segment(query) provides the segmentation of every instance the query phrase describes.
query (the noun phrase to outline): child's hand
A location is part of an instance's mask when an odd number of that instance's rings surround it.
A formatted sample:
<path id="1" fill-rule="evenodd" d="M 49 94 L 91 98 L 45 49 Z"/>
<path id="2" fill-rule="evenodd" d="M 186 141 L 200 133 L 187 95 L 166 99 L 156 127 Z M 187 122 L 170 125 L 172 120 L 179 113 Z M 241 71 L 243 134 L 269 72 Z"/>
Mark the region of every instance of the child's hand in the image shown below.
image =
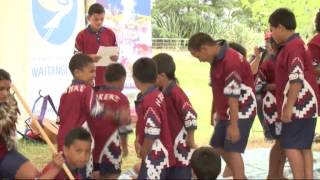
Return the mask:
<path id="1" fill-rule="evenodd" d="M 291 107 L 286 104 L 285 104 L 282 111 L 281 117 L 281 121 L 284 123 L 288 123 L 292 121 L 291 119 L 293 111 L 293 107 Z"/>
<path id="2" fill-rule="evenodd" d="M 228 124 L 227 131 L 227 136 L 226 138 L 233 143 L 237 142 L 240 138 L 240 132 L 237 124 L 230 124 L 229 126 Z"/>
<path id="3" fill-rule="evenodd" d="M 112 55 L 114 56 L 110 56 L 111 61 L 116 62 L 118 59 L 119 58 L 118 55 Z"/>
<path id="4" fill-rule="evenodd" d="M 94 62 L 98 62 L 102 57 L 95 54 L 88 54 L 88 55 L 92 60 Z"/>
<path id="5" fill-rule="evenodd" d="M 63 155 L 62 156 L 63 152 L 61 150 L 60 152 L 53 155 L 53 161 L 52 159 L 53 164 L 55 167 L 60 169 L 64 163 L 65 161 Z"/>

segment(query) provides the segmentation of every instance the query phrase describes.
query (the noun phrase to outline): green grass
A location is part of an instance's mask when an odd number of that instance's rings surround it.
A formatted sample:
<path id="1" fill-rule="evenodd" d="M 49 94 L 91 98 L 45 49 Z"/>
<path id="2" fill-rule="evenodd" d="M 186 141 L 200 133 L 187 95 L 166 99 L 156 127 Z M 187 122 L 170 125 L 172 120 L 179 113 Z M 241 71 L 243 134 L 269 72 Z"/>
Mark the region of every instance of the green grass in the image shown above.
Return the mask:
<path id="1" fill-rule="evenodd" d="M 205 63 L 199 63 L 199 61 L 193 58 L 187 53 L 171 53 L 174 57 L 177 69 L 176 72 L 176 76 L 180 83 L 180 85 L 187 94 L 195 109 L 198 115 L 198 128 L 195 134 L 196 142 L 199 146 L 207 145 L 213 132 L 213 128 L 210 124 L 210 117 L 212 97 L 211 90 L 209 86 L 209 64 Z M 19 141 L 18 146 L 20 152 L 30 159 L 40 170 L 48 162 L 52 159 L 52 155 L 47 145 L 43 144 L 36 144 L 24 141 Z M 264 143 L 262 129 L 258 119 L 256 119 L 251 130 L 249 141 L 249 148 L 252 147 L 270 146 L 271 145 L 265 142 Z M 134 134 L 129 135 L 129 156 L 123 160 L 123 169 L 127 169 L 131 167 L 139 161 L 135 154 L 133 142 L 134 142 Z M 318 125 L 315 132 L 319 132 L 320 126 Z M 158 53 L 160 51 L 156 51 L 154 54 Z"/>

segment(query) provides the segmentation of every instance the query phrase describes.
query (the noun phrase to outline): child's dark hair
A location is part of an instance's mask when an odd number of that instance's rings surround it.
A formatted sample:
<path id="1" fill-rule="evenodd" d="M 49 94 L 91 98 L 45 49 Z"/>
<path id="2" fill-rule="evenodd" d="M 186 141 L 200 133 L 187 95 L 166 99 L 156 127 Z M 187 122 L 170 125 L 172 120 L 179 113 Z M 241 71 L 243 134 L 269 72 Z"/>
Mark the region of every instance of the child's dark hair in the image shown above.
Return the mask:
<path id="1" fill-rule="evenodd" d="M 126 77 L 126 71 L 122 64 L 118 63 L 115 63 L 111 64 L 106 67 L 105 80 L 108 82 L 114 82 L 120 80 L 124 77 Z"/>
<path id="2" fill-rule="evenodd" d="M 78 53 L 80 54 L 75 54 L 71 59 L 69 63 L 69 69 L 72 74 L 73 76 L 76 69 L 80 70 L 85 67 L 88 66 L 88 65 L 93 63 L 92 59 L 87 55 L 86 54 Z"/>
<path id="3" fill-rule="evenodd" d="M 189 40 L 188 45 L 188 49 L 189 51 L 194 50 L 198 50 L 200 49 L 202 45 L 215 45 L 216 43 L 213 38 L 209 35 L 205 33 L 200 32 L 198 33 L 197 33 L 191 36 L 191 38 Z"/>
<path id="4" fill-rule="evenodd" d="M 296 28 L 296 19 L 294 13 L 290 10 L 286 8 L 278 8 L 280 9 L 276 9 L 269 17 L 269 21 L 268 19 L 269 24 L 273 27 L 277 27 L 281 24 L 283 26 L 288 30 L 295 30 Z"/>
<path id="5" fill-rule="evenodd" d="M 133 76 L 138 80 L 143 83 L 155 83 L 157 76 L 157 68 L 155 62 L 150 58 L 145 57 L 138 59 L 133 65 Z"/>
<path id="6" fill-rule="evenodd" d="M 173 58 L 169 54 L 165 53 L 159 53 L 152 58 L 154 62 L 155 62 L 157 66 L 158 74 L 165 73 L 169 80 L 172 80 L 177 81 L 177 77 L 176 79 L 175 74 L 176 67 Z"/>
<path id="7" fill-rule="evenodd" d="M 246 48 L 244 48 L 241 44 L 233 42 L 230 42 L 229 45 L 229 47 L 235 50 L 241 54 L 245 57 L 247 56 L 247 52 Z"/>
<path id="8" fill-rule="evenodd" d="M 320 8 L 316 15 L 315 22 L 316 31 L 319 33 L 320 33 Z"/>
<path id="9" fill-rule="evenodd" d="M 197 149 L 196 149 L 192 155 L 190 162 L 190 164 L 193 170 L 197 177 L 197 179 L 216 179 L 219 174 L 220 174 L 221 168 L 221 159 L 219 155 L 210 147 L 201 147 Z"/>
<path id="10" fill-rule="evenodd" d="M 94 14 L 101 14 L 105 13 L 104 7 L 100 4 L 99 3 L 95 3 L 93 4 L 89 7 L 88 14 L 90 16 Z"/>
<path id="11" fill-rule="evenodd" d="M 64 141 L 64 145 L 65 147 L 69 147 L 77 140 L 86 141 L 90 143 L 90 145 L 92 141 L 91 136 L 89 132 L 83 128 L 76 128 L 74 129 L 73 129 L 65 136 Z"/>
<path id="12" fill-rule="evenodd" d="M 0 69 L 0 80 L 7 80 L 11 81 L 11 78 L 9 73 L 3 69 Z"/>

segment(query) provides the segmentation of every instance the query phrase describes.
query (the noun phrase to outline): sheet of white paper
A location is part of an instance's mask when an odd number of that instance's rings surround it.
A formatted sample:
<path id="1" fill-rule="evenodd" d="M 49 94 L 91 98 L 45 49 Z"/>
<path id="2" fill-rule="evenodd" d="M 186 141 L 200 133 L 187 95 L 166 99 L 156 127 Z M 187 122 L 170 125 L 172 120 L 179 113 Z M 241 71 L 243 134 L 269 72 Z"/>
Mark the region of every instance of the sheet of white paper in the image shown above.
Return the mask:
<path id="1" fill-rule="evenodd" d="M 94 64 L 97 66 L 106 66 L 108 65 L 113 62 L 111 61 L 110 57 L 114 55 L 118 55 L 119 53 L 119 47 L 112 47 L 100 46 L 98 51 L 97 54 L 97 55 L 103 57 L 96 63 Z"/>

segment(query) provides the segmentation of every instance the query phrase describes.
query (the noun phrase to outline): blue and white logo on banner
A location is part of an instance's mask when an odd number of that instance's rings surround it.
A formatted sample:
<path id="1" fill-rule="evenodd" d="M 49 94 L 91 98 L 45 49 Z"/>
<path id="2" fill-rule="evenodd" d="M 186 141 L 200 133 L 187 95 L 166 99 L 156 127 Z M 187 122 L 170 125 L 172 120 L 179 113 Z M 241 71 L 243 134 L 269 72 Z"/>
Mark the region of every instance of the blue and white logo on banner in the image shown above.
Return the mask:
<path id="1" fill-rule="evenodd" d="M 77 0 L 32 0 L 32 13 L 33 21 L 38 32 L 43 39 L 48 42 L 54 44 L 61 44 L 65 42 L 72 34 L 75 28 L 77 20 L 78 11 Z"/>

